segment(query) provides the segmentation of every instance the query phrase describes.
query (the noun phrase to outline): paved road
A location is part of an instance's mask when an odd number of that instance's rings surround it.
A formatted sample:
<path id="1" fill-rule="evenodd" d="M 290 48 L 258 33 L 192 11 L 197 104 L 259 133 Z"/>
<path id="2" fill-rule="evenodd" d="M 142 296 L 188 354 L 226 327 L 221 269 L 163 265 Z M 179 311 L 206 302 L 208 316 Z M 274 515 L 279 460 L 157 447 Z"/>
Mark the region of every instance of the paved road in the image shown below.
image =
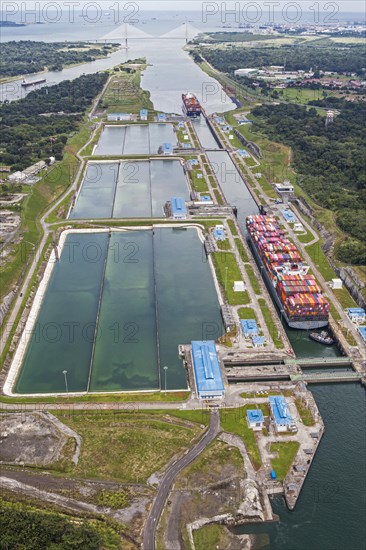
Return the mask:
<path id="1" fill-rule="evenodd" d="M 155 536 L 158 523 L 173 483 L 178 474 L 197 457 L 216 436 L 219 431 L 219 413 L 217 409 L 211 410 L 210 426 L 198 443 L 186 454 L 179 460 L 169 467 L 161 481 L 157 494 L 155 498 L 145 525 L 143 539 L 143 546 L 144 550 L 155 550 Z"/>

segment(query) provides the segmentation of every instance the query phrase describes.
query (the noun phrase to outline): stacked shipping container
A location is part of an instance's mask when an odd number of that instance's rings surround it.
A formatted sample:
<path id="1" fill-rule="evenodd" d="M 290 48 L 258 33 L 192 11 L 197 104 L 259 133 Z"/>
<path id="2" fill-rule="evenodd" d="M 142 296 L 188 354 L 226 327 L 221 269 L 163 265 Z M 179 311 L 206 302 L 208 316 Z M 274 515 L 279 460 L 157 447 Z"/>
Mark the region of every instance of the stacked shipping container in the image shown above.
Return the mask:
<path id="1" fill-rule="evenodd" d="M 304 262 L 297 248 L 286 236 L 279 226 L 276 218 L 262 215 L 248 217 L 246 223 L 250 238 L 259 256 L 274 291 L 289 324 L 293 321 L 301 322 L 309 320 L 311 322 L 316 321 L 327 322 L 329 315 L 329 304 L 323 295 L 314 275 L 308 274 L 309 268 Z"/>

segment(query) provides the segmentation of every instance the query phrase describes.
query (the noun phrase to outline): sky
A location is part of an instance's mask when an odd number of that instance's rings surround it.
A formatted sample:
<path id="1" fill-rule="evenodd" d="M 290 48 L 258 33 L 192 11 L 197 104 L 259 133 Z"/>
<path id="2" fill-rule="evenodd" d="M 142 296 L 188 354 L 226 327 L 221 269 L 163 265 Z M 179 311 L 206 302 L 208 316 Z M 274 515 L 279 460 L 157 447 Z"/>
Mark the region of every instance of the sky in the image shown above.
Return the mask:
<path id="1" fill-rule="evenodd" d="M 235 5 L 248 6 L 251 4 L 262 6 L 266 6 L 270 3 L 275 5 L 275 9 L 281 10 L 284 5 L 297 4 L 301 7 L 303 11 L 309 11 L 309 8 L 314 5 L 314 0 L 298 0 L 294 2 L 290 0 L 252 0 L 236 2 L 235 0 L 224 1 L 218 0 L 210 2 L 201 0 L 119 0 L 97 0 L 94 2 L 91 0 L 69 0 L 69 2 L 75 4 L 75 9 L 84 5 L 95 3 L 107 10 L 118 2 L 121 6 L 125 6 L 129 3 L 134 3 L 138 5 L 140 9 L 162 11 L 162 10 L 177 11 L 187 11 L 194 10 L 201 11 L 203 4 L 211 4 L 219 9 L 224 5 L 227 10 L 235 8 Z M 317 0 L 321 9 L 331 4 L 337 7 L 340 12 L 350 12 L 365 13 L 366 7 L 365 0 Z M 4 4 L 13 4 L 19 7 L 25 3 L 28 9 L 38 4 L 43 5 L 57 4 L 62 5 L 67 3 L 67 0 L 33 0 L 16 0 L 11 1 L 4 0 Z"/>

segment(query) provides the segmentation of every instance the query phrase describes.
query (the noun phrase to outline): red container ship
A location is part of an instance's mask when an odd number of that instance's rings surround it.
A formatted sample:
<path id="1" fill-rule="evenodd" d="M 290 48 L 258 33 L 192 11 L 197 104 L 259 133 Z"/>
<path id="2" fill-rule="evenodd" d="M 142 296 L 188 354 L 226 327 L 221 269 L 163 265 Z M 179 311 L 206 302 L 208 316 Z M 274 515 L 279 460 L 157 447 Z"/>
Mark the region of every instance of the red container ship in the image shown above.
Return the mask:
<path id="1" fill-rule="evenodd" d="M 192 117 L 197 117 L 201 115 L 202 109 L 200 104 L 197 98 L 194 94 L 190 93 L 186 93 L 188 94 L 182 94 L 183 106 L 183 110 L 186 115 Z"/>
<path id="2" fill-rule="evenodd" d="M 262 215 L 247 216 L 246 223 L 249 240 L 263 276 L 267 282 L 272 295 L 288 325 L 293 328 L 307 330 L 320 328 L 328 325 L 329 317 L 329 304 L 316 280 L 314 275 L 309 274 L 309 266 L 305 264 L 303 259 L 295 245 L 287 238 L 284 232 L 279 226 L 276 218 Z"/>

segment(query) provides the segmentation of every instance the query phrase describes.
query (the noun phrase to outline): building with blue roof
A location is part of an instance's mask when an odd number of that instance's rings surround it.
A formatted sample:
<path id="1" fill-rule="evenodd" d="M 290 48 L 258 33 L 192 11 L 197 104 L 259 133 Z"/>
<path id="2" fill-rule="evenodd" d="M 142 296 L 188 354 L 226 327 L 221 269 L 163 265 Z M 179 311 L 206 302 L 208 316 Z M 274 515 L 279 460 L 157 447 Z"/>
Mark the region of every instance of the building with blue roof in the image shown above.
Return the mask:
<path id="1" fill-rule="evenodd" d="M 213 204 L 213 201 L 210 195 L 204 195 L 200 194 L 199 197 L 200 202 L 203 202 L 209 204 Z"/>
<path id="2" fill-rule="evenodd" d="M 197 395 L 201 399 L 205 399 L 222 398 L 224 395 L 224 386 L 218 357 L 214 341 L 192 341 L 192 355 Z"/>
<path id="3" fill-rule="evenodd" d="M 245 338 L 249 338 L 260 335 L 259 334 L 259 329 L 255 319 L 244 319 L 240 321 L 242 330 Z"/>
<path id="4" fill-rule="evenodd" d="M 166 122 L 166 114 L 164 113 L 159 113 L 157 116 L 157 121 L 160 122 Z"/>
<path id="5" fill-rule="evenodd" d="M 253 346 L 256 348 L 260 348 L 264 347 L 265 341 L 265 337 L 263 336 L 253 336 L 252 339 Z"/>
<path id="6" fill-rule="evenodd" d="M 173 154 L 173 145 L 170 143 L 164 143 L 162 146 L 162 154 L 168 156 Z"/>
<path id="7" fill-rule="evenodd" d="M 366 344 L 366 326 L 359 326 L 358 329 L 357 329 L 360 335 Z"/>
<path id="8" fill-rule="evenodd" d="M 271 396 L 269 397 L 271 413 L 271 416 L 274 422 L 276 432 L 294 431 L 295 425 L 286 402 L 285 398 L 281 394 L 276 396 Z"/>
<path id="9" fill-rule="evenodd" d="M 226 240 L 226 237 L 224 229 L 218 228 L 216 227 L 213 231 L 213 236 L 216 241 L 222 241 Z"/>
<path id="10" fill-rule="evenodd" d="M 184 199 L 175 197 L 171 199 L 171 207 L 172 217 L 179 220 L 188 218 L 187 217 L 187 210 L 186 205 Z"/>
<path id="11" fill-rule="evenodd" d="M 148 110 L 146 109 L 141 109 L 140 112 L 140 120 L 144 120 L 144 121 L 148 120 Z"/>
<path id="12" fill-rule="evenodd" d="M 282 212 L 283 216 L 288 223 L 293 223 L 297 222 L 297 218 L 296 217 L 291 210 L 287 209 L 283 209 Z"/>
<path id="13" fill-rule="evenodd" d="M 365 310 L 362 308 L 347 308 L 347 313 L 350 318 L 352 322 L 360 324 L 364 322 L 365 320 Z"/>
<path id="14" fill-rule="evenodd" d="M 251 410 L 247 410 L 247 421 L 249 428 L 253 429 L 254 430 L 261 430 L 263 426 L 264 422 L 264 418 L 263 413 L 260 409 L 249 409 Z"/>
<path id="15" fill-rule="evenodd" d="M 242 149 L 238 149 L 238 153 L 243 157 L 245 158 L 250 156 L 248 152 L 246 150 Z"/>

